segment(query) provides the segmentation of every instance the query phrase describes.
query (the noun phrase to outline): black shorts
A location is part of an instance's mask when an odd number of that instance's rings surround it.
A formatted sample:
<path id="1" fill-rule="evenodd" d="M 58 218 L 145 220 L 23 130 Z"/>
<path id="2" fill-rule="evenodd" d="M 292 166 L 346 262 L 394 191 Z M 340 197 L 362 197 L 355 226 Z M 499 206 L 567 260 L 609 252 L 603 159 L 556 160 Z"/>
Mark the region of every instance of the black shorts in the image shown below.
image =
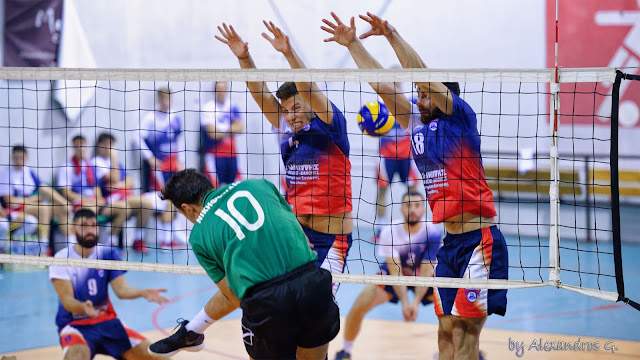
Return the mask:
<path id="1" fill-rule="evenodd" d="M 248 289 L 241 301 L 241 307 L 243 311 L 242 324 L 243 339 L 248 354 L 254 359 L 296 359 L 297 347 L 312 348 L 326 344 L 336 337 L 340 328 L 339 310 L 332 293 L 332 275 L 326 270 L 316 267 L 314 263 L 310 262 L 285 274 L 263 283 L 254 286 Z"/>

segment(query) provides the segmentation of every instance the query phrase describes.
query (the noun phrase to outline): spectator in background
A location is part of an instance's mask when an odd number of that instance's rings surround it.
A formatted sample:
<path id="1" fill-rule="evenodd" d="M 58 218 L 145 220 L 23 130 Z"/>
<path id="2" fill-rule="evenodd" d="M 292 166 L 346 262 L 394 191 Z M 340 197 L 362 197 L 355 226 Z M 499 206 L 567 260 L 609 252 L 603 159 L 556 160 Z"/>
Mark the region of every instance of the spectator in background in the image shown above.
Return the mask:
<path id="1" fill-rule="evenodd" d="M 238 108 L 231 103 L 229 96 L 229 85 L 225 82 L 216 82 L 214 86 L 214 99 L 206 103 L 203 107 L 201 117 L 201 123 L 204 158 L 204 172 L 215 187 L 220 187 L 241 179 L 239 175 L 238 164 L 235 147 L 235 135 L 243 131 L 242 119 Z"/>
<path id="2" fill-rule="evenodd" d="M 127 174 L 124 164 L 118 160 L 118 149 L 114 147 L 115 137 L 109 133 L 101 133 L 96 140 L 95 157 L 90 161 L 95 168 L 99 185 L 105 197 L 107 204 L 123 203 L 129 214 L 136 217 L 136 226 L 134 238 L 134 244 L 143 243 L 146 238 L 146 227 L 149 219 L 156 211 L 154 204 L 155 200 L 163 204 L 167 203 L 157 198 L 156 193 L 151 192 L 146 195 L 139 195 L 132 192 L 134 186 L 132 178 Z M 157 220 L 157 229 L 161 247 L 171 247 L 171 239 L 170 234 L 162 230 L 164 223 L 171 223 L 171 214 L 165 205 L 165 210 L 158 213 Z"/>
<path id="3" fill-rule="evenodd" d="M 42 248 L 48 246 L 50 234 L 50 225 L 54 217 L 58 220 L 62 234 L 67 237 L 69 233 L 68 226 L 68 215 L 71 209 L 66 199 L 50 186 L 42 183 L 32 168 L 26 165 L 27 159 L 27 149 L 21 145 L 17 145 L 12 148 L 12 164 L 0 170 L 0 201 L 10 214 L 16 212 L 35 216 L 39 222 L 39 237 Z"/>
<path id="4" fill-rule="evenodd" d="M 143 192 L 147 198 L 151 200 L 153 209 L 157 212 L 165 214 L 158 223 L 157 228 L 161 243 L 169 244 L 171 248 L 185 245 L 173 239 L 172 223 L 175 217 L 176 212 L 170 203 L 160 200 L 156 194 L 164 187 L 166 181 L 177 171 L 182 169 L 183 165 L 178 158 L 180 148 L 178 140 L 182 131 L 181 120 L 177 114 L 171 112 L 171 96 L 169 88 L 162 88 L 157 91 L 157 98 L 158 108 L 152 112 L 148 112 L 142 119 L 140 124 L 139 135 L 135 140 L 136 148 L 140 150 L 143 161 L 142 165 L 143 171 L 141 180 Z M 149 252 L 143 239 L 136 239 L 133 244 L 134 250 L 144 253 Z"/>

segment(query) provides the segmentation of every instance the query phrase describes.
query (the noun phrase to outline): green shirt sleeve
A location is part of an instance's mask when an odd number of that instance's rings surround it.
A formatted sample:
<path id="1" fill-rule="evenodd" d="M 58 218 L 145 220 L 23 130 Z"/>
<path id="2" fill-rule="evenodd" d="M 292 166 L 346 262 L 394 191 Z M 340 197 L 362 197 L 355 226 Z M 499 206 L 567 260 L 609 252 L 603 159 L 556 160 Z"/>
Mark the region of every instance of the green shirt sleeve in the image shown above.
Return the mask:
<path id="1" fill-rule="evenodd" d="M 193 250 L 200 264 L 205 270 L 208 275 L 213 281 L 215 283 L 217 283 L 223 279 L 226 275 L 222 267 L 215 261 L 208 256 L 204 250 L 199 247 L 194 246 Z"/>

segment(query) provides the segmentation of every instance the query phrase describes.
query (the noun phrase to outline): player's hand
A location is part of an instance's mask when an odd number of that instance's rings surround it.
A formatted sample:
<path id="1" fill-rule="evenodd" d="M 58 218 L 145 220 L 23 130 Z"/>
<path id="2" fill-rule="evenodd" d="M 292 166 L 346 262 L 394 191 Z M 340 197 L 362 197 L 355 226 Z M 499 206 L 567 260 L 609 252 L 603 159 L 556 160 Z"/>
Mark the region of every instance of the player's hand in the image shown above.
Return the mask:
<path id="1" fill-rule="evenodd" d="M 160 295 L 159 293 L 168 291 L 165 289 L 148 288 L 150 289 L 146 289 L 142 290 L 142 295 L 146 300 L 150 302 L 154 302 L 160 304 L 168 303 L 169 301 L 168 299 Z"/>
<path id="2" fill-rule="evenodd" d="M 97 310 L 95 309 L 91 300 L 86 300 L 83 304 L 83 309 L 85 314 L 90 317 L 92 318 L 96 318 L 100 316 L 102 312 L 102 311 Z"/>
<path id="3" fill-rule="evenodd" d="M 354 17 L 351 17 L 350 22 L 350 26 L 347 26 L 341 22 L 341 21 L 334 12 L 331 12 L 331 15 L 335 21 L 335 24 L 329 20 L 325 19 L 321 20 L 328 26 L 321 26 L 321 29 L 334 36 L 324 39 L 324 42 L 329 42 L 334 41 L 343 46 L 348 46 L 357 39 L 356 36 L 355 20 Z"/>
<path id="4" fill-rule="evenodd" d="M 215 35 L 215 38 L 228 46 L 234 55 L 239 58 L 247 58 L 249 55 L 248 47 L 248 43 L 243 41 L 242 39 L 231 25 L 227 26 L 227 24 L 223 22 L 222 27 L 219 26 L 217 27 L 220 32 L 222 37 Z"/>
<path id="5" fill-rule="evenodd" d="M 382 19 L 376 15 L 369 12 L 367 12 L 367 15 L 359 15 L 360 18 L 365 21 L 371 25 L 371 29 L 364 33 L 359 36 L 360 39 L 364 39 L 370 36 L 377 36 L 382 35 L 387 36 L 391 34 L 395 30 L 387 21 Z"/>
<path id="6" fill-rule="evenodd" d="M 271 43 L 274 48 L 285 55 L 291 54 L 292 52 L 291 43 L 290 45 L 289 37 L 283 33 L 280 29 L 273 24 L 273 22 L 269 22 L 262 20 L 270 33 L 273 34 L 273 39 L 267 34 L 263 32 L 262 36 Z"/>
<path id="7" fill-rule="evenodd" d="M 416 320 L 418 313 L 418 305 L 413 303 L 410 303 L 406 305 L 403 305 L 403 310 L 402 308 L 404 320 L 408 322 L 412 322 Z"/>

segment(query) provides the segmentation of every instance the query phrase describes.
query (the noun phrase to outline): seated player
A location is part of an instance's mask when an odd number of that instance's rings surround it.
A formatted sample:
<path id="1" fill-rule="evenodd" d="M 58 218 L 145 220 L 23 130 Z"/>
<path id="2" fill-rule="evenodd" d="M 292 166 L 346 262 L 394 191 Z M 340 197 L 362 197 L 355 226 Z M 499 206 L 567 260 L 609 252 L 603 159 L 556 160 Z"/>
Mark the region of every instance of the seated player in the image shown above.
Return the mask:
<path id="1" fill-rule="evenodd" d="M 243 132 L 243 125 L 239 110 L 230 100 L 228 82 L 216 82 L 214 86 L 214 99 L 206 103 L 203 107 L 201 115 L 201 130 L 203 134 L 204 168 L 204 172 L 216 187 L 221 186 L 240 180 L 235 145 L 235 134 Z"/>
<path id="2" fill-rule="evenodd" d="M 111 235 L 107 244 L 118 245 L 118 237 L 127 218 L 127 211 L 123 204 L 113 204 L 107 207 L 103 193 L 97 182 L 95 169 L 87 158 L 87 141 L 83 136 L 79 135 L 72 138 L 73 152 L 73 156 L 59 170 L 57 179 L 57 183 L 61 193 L 73 206 L 75 210 L 84 207 L 111 218 Z"/>
<path id="3" fill-rule="evenodd" d="M 248 82 L 247 86 L 266 118 L 281 136 L 280 151 L 286 171 L 287 199 L 314 248 L 318 254 L 317 265 L 337 274 L 343 272 L 348 251 L 351 245 L 353 226 L 352 213 L 351 164 L 349 158 L 350 147 L 344 114 L 327 97 L 315 83 L 301 82 L 288 82 L 280 86 L 275 96 L 270 92 L 266 83 Z M 237 58 L 242 68 L 255 68 L 255 64 L 248 50 L 248 44 L 243 41 L 233 28 L 223 24 L 223 28 L 218 27 L 223 37 L 215 36 L 218 40 L 226 44 Z M 305 68 L 304 64 L 291 45 L 287 36 L 277 27 L 265 21 L 265 25 L 274 38 L 266 34 L 262 34 L 276 50 L 282 53 L 292 68 Z M 336 283 L 334 291 L 339 287 Z"/>
<path id="4" fill-rule="evenodd" d="M 434 271 L 436 277 L 445 277 L 484 280 L 489 279 L 508 279 L 508 248 L 504 237 L 496 225 L 493 194 L 486 182 L 481 153 L 481 141 L 475 111 L 460 96 L 459 83 L 417 82 L 418 100 L 414 105 L 405 97 L 395 95 L 392 83 L 369 83 L 382 98 L 403 128 L 410 132 L 413 158 L 421 174 L 434 222 L 443 224 L 447 234 L 437 255 L 438 264 Z M 436 288 L 434 292 L 435 311 L 439 321 L 438 342 L 440 359 L 476 359 L 480 357 L 479 336 L 488 316 L 492 314 L 505 315 L 507 306 L 507 289 Z M 404 68 L 426 68 L 426 64 L 415 51 L 388 22 L 373 14 L 359 16 L 371 25 L 371 29 L 360 36 L 361 40 L 370 36 L 385 36 Z M 383 68 L 364 47 L 356 35 L 355 23 L 353 17 L 348 27 L 332 12 L 335 23 L 325 19 L 323 29 L 334 36 L 324 41 L 334 41 L 346 47 L 360 68 Z"/>
<path id="5" fill-rule="evenodd" d="M 65 359 L 90 360 L 97 354 L 104 354 L 119 359 L 149 359 L 153 358 L 146 350 L 150 343 L 143 336 L 124 326 L 118 318 L 109 299 L 108 287 L 110 283 L 115 295 L 122 299 L 134 299 L 143 297 L 149 301 L 161 304 L 168 302 L 166 298 L 160 295 L 166 289 L 142 289 L 131 287 L 124 277 L 124 271 L 54 266 L 49 266 L 49 276 L 59 298 L 59 306 L 56 322 Z M 121 260 L 116 249 L 98 246 L 98 230 L 96 214 L 88 209 L 81 209 L 76 212 L 73 223 L 77 243 L 57 252 L 55 258 L 82 258 L 102 260 Z"/>
<path id="6" fill-rule="evenodd" d="M 401 209 L 404 219 L 403 223 L 388 226 L 382 230 L 377 246 L 379 256 L 386 261 L 380 265 L 382 275 L 416 276 L 432 277 L 436 254 L 441 244 L 442 232 L 435 226 L 430 223 L 423 222 L 422 218 L 426 212 L 423 196 L 417 192 L 409 192 L 403 196 Z M 352 348 L 361 326 L 364 316 L 375 307 L 385 302 L 402 303 L 402 315 L 406 321 L 415 321 L 417 316 L 420 303 L 427 305 L 433 302 L 433 289 L 424 287 L 390 286 L 367 285 L 360 293 L 346 319 L 344 333 L 344 342 L 343 349 L 336 355 L 335 360 L 342 360 L 351 359 Z M 411 302 L 408 297 L 408 290 L 414 291 L 414 296 Z"/>
<path id="7" fill-rule="evenodd" d="M 170 200 L 194 225 L 189 241 L 198 260 L 219 289 L 192 321 L 181 321 L 179 330 L 169 337 L 152 344 L 148 351 L 154 354 L 169 356 L 181 350 L 198 351 L 204 347 L 204 331 L 213 323 L 237 308 L 242 307 L 242 333 L 247 353 L 254 359 L 297 359 L 326 360 L 329 342 L 340 332 L 339 309 L 333 298 L 331 273 L 315 266 L 316 254 L 310 249 L 307 239 L 290 207 L 272 183 L 264 179 L 243 181 L 215 190 L 206 176 L 191 168 L 177 173 L 170 179 L 162 193 L 165 199 Z"/>
<path id="8" fill-rule="evenodd" d="M 163 88 L 157 91 L 158 108 L 154 111 L 148 113 L 142 118 L 140 126 L 140 134 L 134 140 L 141 153 L 143 160 L 142 188 L 146 198 L 150 201 L 154 210 L 165 215 L 159 218 L 158 228 L 160 233 L 168 233 L 172 236 L 171 229 L 175 214 L 175 210 L 168 204 L 159 200 L 157 192 L 164 187 L 165 182 L 177 171 L 184 168 L 178 157 L 180 148 L 179 143 L 179 138 L 182 132 L 181 120 L 177 114 L 171 112 L 171 97 L 169 89 Z M 144 239 L 135 239 L 133 246 L 134 250 L 144 253 L 148 252 Z M 178 246 L 179 244 L 170 239 L 172 245 Z M 167 242 L 163 238 L 160 242 Z"/>
<path id="9" fill-rule="evenodd" d="M 66 199 L 51 187 L 42 183 L 33 169 L 26 165 L 27 159 L 27 151 L 24 146 L 18 145 L 12 148 L 12 165 L 0 170 L 0 200 L 11 216 L 14 213 L 22 213 L 35 216 L 39 222 L 39 234 L 41 247 L 47 248 L 49 243 L 50 227 L 53 218 L 57 219 L 61 231 L 64 236 L 68 237 L 68 215 L 71 210 Z"/>
<path id="10" fill-rule="evenodd" d="M 111 133 L 103 133 L 98 136 L 96 143 L 95 156 L 92 160 L 92 164 L 95 168 L 99 184 L 108 204 L 119 204 L 127 209 L 128 213 L 136 217 L 135 243 L 142 243 L 146 237 L 146 228 L 149 218 L 157 213 L 156 221 L 158 238 L 161 248 L 179 247 L 177 244 L 171 244 L 171 232 L 167 230 L 170 226 L 172 216 L 165 203 L 159 199 L 156 192 L 151 192 L 146 195 L 133 194 L 132 190 L 134 186 L 133 181 L 126 171 L 123 163 L 118 160 L 118 150 L 114 147 L 115 139 Z M 165 208 L 156 213 L 161 205 Z M 146 247 L 139 250 L 146 252 Z M 156 199 L 158 204 L 154 204 Z"/>

